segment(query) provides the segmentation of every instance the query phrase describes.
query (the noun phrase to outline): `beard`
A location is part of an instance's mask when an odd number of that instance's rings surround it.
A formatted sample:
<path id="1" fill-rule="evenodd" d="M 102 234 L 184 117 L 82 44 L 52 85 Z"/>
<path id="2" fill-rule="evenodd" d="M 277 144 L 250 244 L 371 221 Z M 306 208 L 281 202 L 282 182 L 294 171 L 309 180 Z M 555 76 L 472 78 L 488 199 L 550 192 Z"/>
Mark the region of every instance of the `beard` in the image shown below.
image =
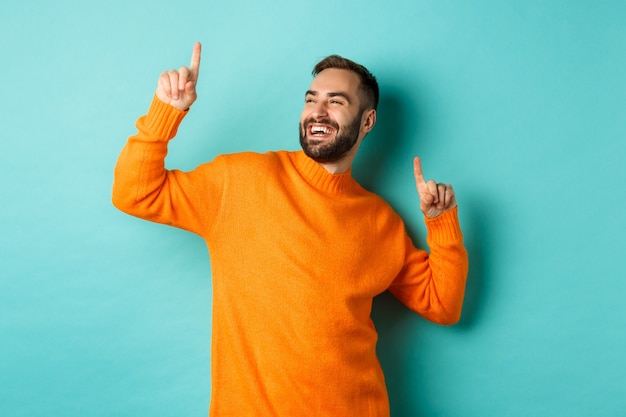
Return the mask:
<path id="1" fill-rule="evenodd" d="M 361 116 L 359 115 L 352 120 L 348 125 L 340 127 L 337 123 L 329 119 L 317 119 L 309 118 L 299 125 L 300 137 L 300 144 L 305 154 L 312 159 L 319 163 L 332 163 L 341 160 L 354 146 L 357 142 L 360 130 Z M 311 123 L 319 123 L 328 125 L 333 127 L 336 133 L 334 139 L 326 143 L 324 141 L 307 137 L 308 127 Z"/>

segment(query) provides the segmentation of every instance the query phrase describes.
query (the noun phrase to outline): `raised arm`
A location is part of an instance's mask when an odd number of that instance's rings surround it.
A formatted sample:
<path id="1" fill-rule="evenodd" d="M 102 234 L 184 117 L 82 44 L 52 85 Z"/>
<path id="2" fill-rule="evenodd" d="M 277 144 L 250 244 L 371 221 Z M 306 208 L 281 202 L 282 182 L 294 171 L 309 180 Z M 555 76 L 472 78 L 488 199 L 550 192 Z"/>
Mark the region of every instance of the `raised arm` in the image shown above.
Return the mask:
<path id="1" fill-rule="evenodd" d="M 424 215 L 428 232 L 427 242 L 431 253 L 415 248 L 410 239 L 406 237 L 405 263 L 402 271 L 390 288 L 391 292 L 407 306 L 427 319 L 440 324 L 454 324 L 460 319 L 468 270 L 468 260 L 467 253 L 463 245 L 463 237 L 458 220 L 456 199 L 451 185 L 424 179 L 420 158 L 414 158 L 414 174 L 420 201 L 420 208 Z"/>
<path id="2" fill-rule="evenodd" d="M 113 204 L 123 212 L 148 220 L 167 224 L 201 234 L 206 228 L 207 216 L 199 215 L 201 208 L 205 205 L 200 199 L 199 195 L 210 190 L 211 185 L 204 183 L 201 170 L 197 169 L 188 173 L 165 169 L 165 160 L 168 150 L 168 143 L 176 134 L 178 127 L 197 97 L 196 86 L 199 71 L 201 47 L 197 42 L 194 47 L 190 66 L 164 72 L 160 76 L 154 97 L 147 114 L 137 119 L 137 133 L 129 138 L 119 157 L 115 168 L 112 198 Z"/>

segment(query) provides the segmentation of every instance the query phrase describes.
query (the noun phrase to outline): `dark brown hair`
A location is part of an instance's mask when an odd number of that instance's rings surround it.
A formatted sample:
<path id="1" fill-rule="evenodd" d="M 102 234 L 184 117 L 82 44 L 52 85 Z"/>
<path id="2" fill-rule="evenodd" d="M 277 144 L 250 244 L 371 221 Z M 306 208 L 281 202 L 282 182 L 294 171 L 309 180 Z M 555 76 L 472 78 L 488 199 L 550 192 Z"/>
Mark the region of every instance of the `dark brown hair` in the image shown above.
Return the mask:
<path id="1" fill-rule="evenodd" d="M 312 76 L 316 76 L 321 72 L 326 69 L 332 68 L 349 70 L 355 73 L 359 76 L 361 83 L 359 88 L 361 103 L 361 110 L 373 109 L 376 110 L 379 98 L 379 88 L 376 78 L 362 65 L 338 55 L 330 55 L 316 64 L 312 72 Z"/>

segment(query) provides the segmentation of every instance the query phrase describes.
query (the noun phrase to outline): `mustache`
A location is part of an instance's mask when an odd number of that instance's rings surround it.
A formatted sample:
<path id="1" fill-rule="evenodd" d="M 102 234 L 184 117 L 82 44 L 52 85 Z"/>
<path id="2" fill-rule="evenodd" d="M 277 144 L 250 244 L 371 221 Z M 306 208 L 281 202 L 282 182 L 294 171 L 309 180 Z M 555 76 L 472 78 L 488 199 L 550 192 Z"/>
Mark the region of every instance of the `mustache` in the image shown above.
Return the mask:
<path id="1" fill-rule="evenodd" d="M 303 121 L 303 126 L 305 130 L 307 129 L 309 125 L 315 123 L 319 124 L 323 124 L 331 126 L 336 130 L 338 131 L 339 129 L 339 124 L 336 122 L 328 118 L 322 118 L 318 119 L 311 117 L 308 118 Z"/>

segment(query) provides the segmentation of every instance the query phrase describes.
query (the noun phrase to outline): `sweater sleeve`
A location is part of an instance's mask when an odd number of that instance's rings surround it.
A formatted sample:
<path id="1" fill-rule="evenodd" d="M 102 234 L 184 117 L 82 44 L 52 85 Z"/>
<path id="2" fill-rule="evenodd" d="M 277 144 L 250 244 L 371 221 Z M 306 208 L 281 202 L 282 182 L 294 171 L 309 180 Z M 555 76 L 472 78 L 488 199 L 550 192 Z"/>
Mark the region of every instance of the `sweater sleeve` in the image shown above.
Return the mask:
<path id="1" fill-rule="evenodd" d="M 455 208 L 433 219 L 425 219 L 428 233 L 427 242 L 430 249 L 430 254 L 423 250 L 415 248 L 410 238 L 405 235 L 405 254 L 404 267 L 389 289 L 391 293 L 411 309 L 430 321 L 444 325 L 454 324 L 460 319 L 468 270 L 468 256 L 463 244 L 463 238 L 458 219 L 457 209 Z"/>
<path id="2" fill-rule="evenodd" d="M 177 110 L 154 97 L 147 114 L 139 118 L 136 123 L 137 133 L 129 138 L 118 159 L 114 172 L 114 180 L 112 194 L 112 200 L 115 207 L 128 214 L 147 220 L 165 224 L 187 230 L 203 236 L 209 227 L 209 222 L 216 214 L 219 208 L 211 208 L 219 204 L 222 185 L 218 176 L 212 176 L 207 163 L 189 172 L 182 172 L 178 170 L 166 170 L 165 164 L 168 142 L 175 136 L 180 123 L 188 112 Z"/>

